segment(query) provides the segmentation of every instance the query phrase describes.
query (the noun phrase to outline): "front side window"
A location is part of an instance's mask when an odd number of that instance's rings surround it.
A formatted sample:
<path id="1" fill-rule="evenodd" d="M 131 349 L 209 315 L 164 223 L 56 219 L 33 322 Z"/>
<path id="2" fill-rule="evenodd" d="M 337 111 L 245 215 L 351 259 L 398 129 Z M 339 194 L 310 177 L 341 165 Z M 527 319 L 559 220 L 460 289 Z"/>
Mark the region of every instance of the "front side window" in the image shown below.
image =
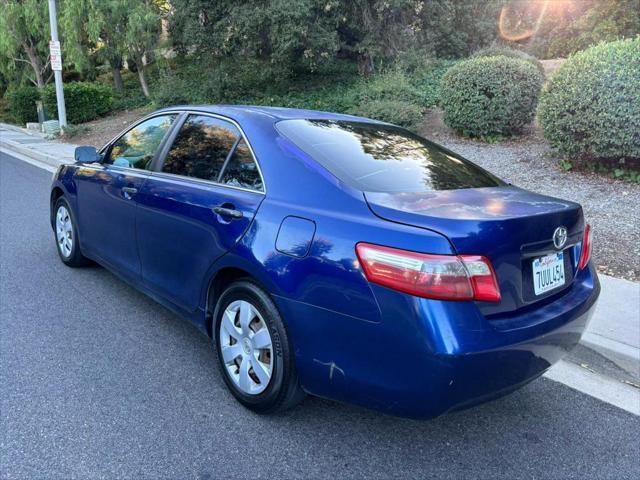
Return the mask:
<path id="1" fill-rule="evenodd" d="M 225 166 L 221 182 L 230 186 L 239 187 L 260 191 L 263 191 L 263 183 L 256 163 L 246 142 L 242 138 L 238 143 L 226 166 Z"/>
<path id="2" fill-rule="evenodd" d="M 339 179 L 361 191 L 384 192 L 418 192 L 501 186 L 503 182 L 476 165 L 430 142 L 399 127 L 361 122 L 317 120 L 284 120 L 277 124 L 277 130 Z"/>
<path id="3" fill-rule="evenodd" d="M 152 160 L 162 140 L 177 116 L 176 114 L 153 117 L 141 123 L 127 132 L 115 142 L 111 146 L 109 154 L 104 163 L 123 167 L 141 169 L 149 169 Z"/>
<path id="4" fill-rule="evenodd" d="M 217 181 L 227 156 L 240 136 L 240 132 L 233 124 L 217 118 L 201 115 L 190 115 L 180 129 L 167 155 L 162 168 L 163 172 L 213 181 Z"/>

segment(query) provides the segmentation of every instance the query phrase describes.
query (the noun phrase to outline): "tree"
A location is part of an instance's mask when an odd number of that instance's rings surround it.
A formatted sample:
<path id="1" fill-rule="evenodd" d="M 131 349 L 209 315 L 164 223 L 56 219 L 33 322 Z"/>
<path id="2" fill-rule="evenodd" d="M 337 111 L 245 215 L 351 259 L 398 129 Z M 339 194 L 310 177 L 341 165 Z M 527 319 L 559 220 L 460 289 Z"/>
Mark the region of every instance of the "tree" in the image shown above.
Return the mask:
<path id="1" fill-rule="evenodd" d="M 120 0 L 127 8 L 127 16 L 124 26 L 124 37 L 128 54 L 128 59 L 135 63 L 141 87 L 145 96 L 149 97 L 150 93 L 145 71 L 148 58 L 153 52 L 158 43 L 161 31 L 161 24 L 163 13 L 166 13 L 167 3 L 160 0 L 139 0 L 132 3 L 126 0 Z"/>
<path id="2" fill-rule="evenodd" d="M 48 40 L 50 36 L 48 10 L 47 2 L 40 0 L 0 0 L 0 56 L 6 58 L 0 62 L 0 68 L 5 70 L 4 74 L 16 69 L 16 64 L 21 63 L 31 67 L 31 74 L 27 78 L 40 89 L 48 82 L 52 75 L 49 67 Z"/>
<path id="3" fill-rule="evenodd" d="M 168 8 L 166 2 L 158 0 L 99 0 L 66 0 L 63 16 L 63 23 L 67 34 L 68 54 L 81 69 L 85 65 L 91 50 L 95 50 L 100 58 L 106 60 L 111 68 L 116 90 L 123 92 L 122 70 L 125 58 L 136 66 L 142 91 L 148 97 L 150 93 L 145 71 L 146 61 L 157 44 L 161 28 L 161 18 Z"/>
<path id="4" fill-rule="evenodd" d="M 121 72 L 123 65 L 123 57 L 126 51 L 124 31 L 127 15 L 127 3 L 120 0 L 102 0 L 98 2 L 91 0 L 65 0 L 61 21 L 65 34 L 65 52 L 74 63 L 76 67 L 82 70 L 89 66 L 89 59 L 94 55 L 102 61 L 106 61 L 111 68 L 115 89 L 120 92 L 124 91 Z"/>

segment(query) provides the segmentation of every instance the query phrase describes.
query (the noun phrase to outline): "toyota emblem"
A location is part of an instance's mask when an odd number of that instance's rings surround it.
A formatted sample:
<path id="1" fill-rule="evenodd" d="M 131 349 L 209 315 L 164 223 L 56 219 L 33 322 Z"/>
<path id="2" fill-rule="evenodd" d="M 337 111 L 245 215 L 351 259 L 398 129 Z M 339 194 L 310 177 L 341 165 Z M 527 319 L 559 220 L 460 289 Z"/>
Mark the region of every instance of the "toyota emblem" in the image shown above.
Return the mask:
<path id="1" fill-rule="evenodd" d="M 553 236 L 553 243 L 557 250 L 562 249 L 566 243 L 567 239 L 567 231 L 566 227 L 562 226 L 555 229 Z"/>

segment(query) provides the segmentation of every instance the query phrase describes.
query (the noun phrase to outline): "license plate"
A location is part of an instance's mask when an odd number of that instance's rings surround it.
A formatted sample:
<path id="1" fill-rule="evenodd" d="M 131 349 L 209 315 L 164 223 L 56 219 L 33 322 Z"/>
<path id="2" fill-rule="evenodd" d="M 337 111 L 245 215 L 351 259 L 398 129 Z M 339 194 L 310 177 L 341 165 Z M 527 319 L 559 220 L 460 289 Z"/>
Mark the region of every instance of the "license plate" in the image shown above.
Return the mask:
<path id="1" fill-rule="evenodd" d="M 559 252 L 541 257 L 533 260 L 533 282 L 535 295 L 540 295 L 561 286 L 565 284 L 564 259 L 563 252 Z"/>

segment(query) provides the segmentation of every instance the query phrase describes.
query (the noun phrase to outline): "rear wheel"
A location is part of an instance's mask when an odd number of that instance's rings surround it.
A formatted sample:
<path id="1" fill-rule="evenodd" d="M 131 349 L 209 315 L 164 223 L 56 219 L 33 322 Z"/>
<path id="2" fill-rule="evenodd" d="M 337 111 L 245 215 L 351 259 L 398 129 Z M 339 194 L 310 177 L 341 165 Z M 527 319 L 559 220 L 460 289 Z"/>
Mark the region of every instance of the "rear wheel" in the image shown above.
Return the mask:
<path id="1" fill-rule="evenodd" d="M 77 267 L 84 266 L 90 263 L 88 259 L 82 255 L 80 251 L 76 223 L 71 209 L 68 203 L 64 197 L 60 197 L 56 202 L 54 208 L 55 215 L 54 222 L 54 231 L 57 249 L 59 255 L 63 263 L 71 267 Z"/>
<path id="2" fill-rule="evenodd" d="M 278 311 L 267 293 L 251 281 L 241 280 L 230 285 L 220 297 L 215 310 L 215 323 L 214 336 L 217 342 L 217 354 L 225 382 L 238 401 L 248 408 L 261 413 L 268 413 L 285 410 L 297 404 L 305 395 L 299 384 L 293 356 L 286 330 Z"/>

